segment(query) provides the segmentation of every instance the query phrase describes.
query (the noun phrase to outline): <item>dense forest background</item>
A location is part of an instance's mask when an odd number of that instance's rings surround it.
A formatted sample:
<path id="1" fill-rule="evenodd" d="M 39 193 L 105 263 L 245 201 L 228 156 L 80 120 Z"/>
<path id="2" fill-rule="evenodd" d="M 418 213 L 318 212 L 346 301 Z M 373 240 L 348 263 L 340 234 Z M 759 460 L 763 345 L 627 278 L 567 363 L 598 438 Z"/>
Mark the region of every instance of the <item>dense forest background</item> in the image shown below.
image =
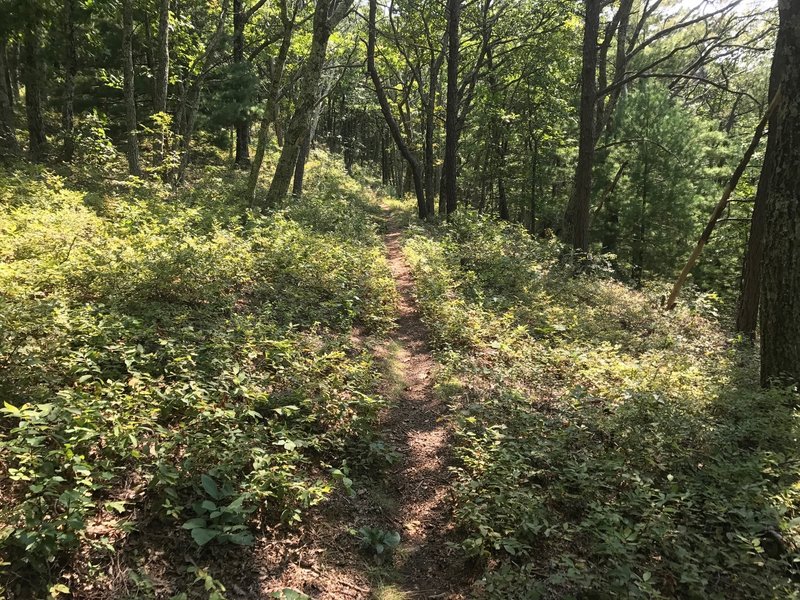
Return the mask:
<path id="1" fill-rule="evenodd" d="M 0 597 L 151 598 L 416 598 L 689 597 L 795 597 L 799 592 L 800 502 L 796 384 L 800 371 L 800 266 L 797 196 L 800 9 L 795 1 L 715 0 L 0 0 L 0 579 Z M 435 457 L 416 454 L 409 423 L 443 439 Z"/>
<path id="2" fill-rule="evenodd" d="M 572 193 L 579 139 L 582 51 L 583 9 L 570 2 L 476 2 L 465 5 L 454 37 L 448 37 L 447 7 L 439 2 L 394 2 L 374 9 L 375 39 L 368 45 L 369 5 L 287 2 L 87 3 L 6 2 L 2 48 L 4 150 L 25 149 L 34 160 L 113 161 L 115 152 L 127 153 L 130 174 L 156 176 L 180 185 L 193 165 L 227 156 L 257 179 L 265 147 L 276 144 L 288 149 L 265 198 L 253 198 L 256 205 L 276 199 L 297 171 L 294 194 L 302 190 L 302 172 L 310 145 L 322 145 L 343 154 L 348 170 L 355 164 L 377 170 L 398 195 L 415 193 L 423 217 L 446 214 L 447 171 L 456 178 L 455 203 L 523 224 L 535 235 L 563 235 L 564 212 Z M 594 6 L 597 33 L 592 80 L 591 178 L 588 191 L 594 199 L 589 224 L 593 252 L 605 255 L 617 275 L 638 285 L 677 274 L 765 110 L 777 15 L 774 4 L 738 2 L 624 2 L 618 6 L 597 1 Z M 759 153 L 746 173 L 692 282 L 730 301 L 737 296 L 761 158 Z M 452 128 L 457 159 L 448 165 L 446 136 Z M 458 39 L 456 65 L 449 64 L 447 39 Z M 298 133 L 298 120 L 311 131 Z M 329 21 L 318 23 L 323 8 Z"/>

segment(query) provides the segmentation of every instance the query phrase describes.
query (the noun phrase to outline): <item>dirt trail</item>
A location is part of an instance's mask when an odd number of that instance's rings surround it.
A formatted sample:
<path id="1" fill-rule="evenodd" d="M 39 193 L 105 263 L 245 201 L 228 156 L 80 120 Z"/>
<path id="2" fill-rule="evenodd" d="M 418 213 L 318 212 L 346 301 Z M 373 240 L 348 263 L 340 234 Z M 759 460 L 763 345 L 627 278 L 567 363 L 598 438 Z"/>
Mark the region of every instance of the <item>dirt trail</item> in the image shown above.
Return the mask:
<path id="1" fill-rule="evenodd" d="M 381 418 L 381 431 L 402 458 L 388 472 L 371 482 L 359 481 L 363 486 L 353 498 L 339 497 L 292 538 L 278 536 L 260 553 L 261 561 L 257 568 L 261 595 L 285 587 L 301 590 L 316 600 L 416 600 L 427 599 L 462 600 L 468 598 L 468 578 L 460 553 L 447 545 L 455 539 L 451 521 L 452 505 L 449 490 L 451 455 L 450 431 L 445 417 L 449 407 L 433 390 L 436 365 L 428 344 L 428 332 L 421 319 L 414 295 L 414 283 L 401 246 L 401 226 L 387 209 L 384 240 L 387 257 L 399 296 L 397 325 L 389 342 L 372 349 L 392 373 L 387 379 L 385 393 L 395 401 Z M 364 526 L 399 532 L 402 540 L 391 560 L 379 565 L 360 552 L 352 531 Z"/>
<path id="2" fill-rule="evenodd" d="M 433 390 L 433 376 L 436 366 L 428 345 L 428 332 L 421 319 L 414 295 L 414 283 L 402 250 L 400 228 L 390 216 L 384 239 L 389 262 L 399 295 L 398 320 L 394 339 L 398 343 L 397 358 L 401 364 L 406 386 L 399 400 L 386 417 L 383 427 L 403 455 L 403 460 L 393 479 L 398 506 L 391 518 L 400 530 L 403 539 L 398 557 L 399 588 L 417 598 L 461 598 L 462 570 L 454 551 L 448 548 L 447 543 L 453 534 L 451 522 L 451 502 L 449 488 L 451 455 L 450 432 L 444 417 L 448 407 Z"/>

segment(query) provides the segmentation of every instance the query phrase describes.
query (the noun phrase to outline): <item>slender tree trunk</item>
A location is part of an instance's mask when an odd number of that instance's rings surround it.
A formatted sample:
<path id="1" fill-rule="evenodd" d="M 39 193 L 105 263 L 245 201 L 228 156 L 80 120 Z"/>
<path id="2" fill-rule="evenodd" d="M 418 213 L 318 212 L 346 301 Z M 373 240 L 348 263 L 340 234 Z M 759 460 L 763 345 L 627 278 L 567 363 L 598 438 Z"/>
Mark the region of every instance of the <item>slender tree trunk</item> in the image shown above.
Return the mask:
<path id="1" fill-rule="evenodd" d="M 75 79 L 77 67 L 75 29 L 74 0 L 64 0 L 63 12 L 64 28 L 64 99 L 62 111 L 62 126 L 64 138 L 62 152 L 63 160 L 67 162 L 72 160 L 74 153 L 74 109 Z"/>
<path id="2" fill-rule="evenodd" d="M 776 139 L 773 135 L 768 135 L 762 168 L 756 193 L 746 251 L 743 264 L 742 284 L 736 319 L 736 330 L 753 338 L 757 327 L 760 292 L 761 266 L 763 253 L 763 243 L 766 220 L 766 206 L 772 176 L 774 172 L 774 158 Z M 779 90 L 782 73 L 782 54 L 777 52 L 773 55 L 769 87 L 770 102 Z M 777 128 L 777 114 L 773 113 L 769 125 L 770 132 Z M 782 45 L 782 41 L 776 41 L 776 47 Z M 778 36 L 783 35 L 783 30 L 779 30 Z"/>
<path id="3" fill-rule="evenodd" d="M 303 192 L 304 176 L 306 163 L 309 155 L 312 142 L 314 140 L 321 112 L 322 104 L 318 103 L 311 123 L 310 130 L 303 142 L 301 148 L 297 161 L 294 174 L 292 195 L 297 198 L 301 197 Z"/>
<path id="4" fill-rule="evenodd" d="M 18 152 L 18 144 L 15 131 L 15 122 L 13 104 L 13 94 L 10 88 L 7 60 L 7 43 L 5 38 L 0 35 L 0 155 L 9 153 L 14 154 Z"/>
<path id="5" fill-rule="evenodd" d="M 399 125 L 393 114 L 375 64 L 375 50 L 377 34 L 376 18 L 377 8 L 377 0 L 370 0 L 369 5 L 367 63 L 367 69 L 375 88 L 375 92 L 383 115 L 396 146 L 407 165 L 413 184 L 417 201 L 418 215 L 420 219 L 429 218 L 423 180 L 420 165 L 418 160 L 404 139 Z M 408 176 L 402 178 L 398 188 L 402 197 Z"/>
<path id="6" fill-rule="evenodd" d="M 761 301 L 761 382 L 765 387 L 778 379 L 800 384 L 800 3 L 795 0 L 779 0 L 780 32 L 775 51 L 783 62 L 781 89 L 777 95 L 781 98 L 775 121 L 775 129 L 770 129 L 769 136 L 775 138 L 774 155 L 774 171 L 771 181 L 767 203 L 762 268 Z"/>
<path id="7" fill-rule="evenodd" d="M 458 119 L 459 104 L 458 89 L 458 78 L 460 46 L 460 34 L 461 0 L 447 0 L 447 20 L 448 42 L 447 69 L 447 83 L 445 125 L 445 143 L 443 167 L 443 178 L 440 201 L 440 210 L 444 207 L 445 215 L 449 215 L 457 209 L 457 195 Z"/>
<path id="8" fill-rule="evenodd" d="M 170 0 L 159 0 L 159 18 L 157 44 L 155 60 L 156 64 L 154 82 L 153 109 L 155 113 L 167 113 L 167 98 L 170 66 L 169 55 L 169 22 Z M 163 162 L 166 150 L 166 139 L 163 133 L 157 138 L 157 146 L 154 161 L 158 165 Z"/>
<path id="9" fill-rule="evenodd" d="M 564 241 L 571 244 L 576 251 L 587 252 L 589 247 L 589 226 L 592 183 L 592 171 L 594 155 L 594 125 L 596 94 L 596 80 L 598 48 L 597 43 L 601 0 L 585 0 L 586 12 L 583 42 L 578 158 L 575 177 L 574 190 L 564 217 L 563 236 Z"/>
<path id="10" fill-rule="evenodd" d="M 234 64 L 240 67 L 244 62 L 244 30 L 246 23 L 246 18 L 243 0 L 233 0 L 233 49 L 232 56 Z M 241 168 L 247 168 L 250 164 L 249 150 L 250 138 L 250 121 L 245 117 L 237 119 L 235 126 L 236 141 L 235 144 L 235 164 Z"/>
<path id="11" fill-rule="evenodd" d="M 644 274 L 645 242 L 646 231 L 650 165 L 647 141 L 643 143 L 643 175 L 639 215 L 638 230 L 634 238 L 632 262 L 633 262 L 632 278 L 636 282 L 637 287 L 641 287 Z"/>
<path id="12" fill-rule="evenodd" d="M 529 196 L 529 200 L 528 231 L 531 235 L 535 234 L 536 229 L 537 207 L 537 198 L 536 189 L 538 176 L 537 174 L 539 158 L 539 140 L 534 136 L 532 144 L 531 177 Z"/>
<path id="13" fill-rule="evenodd" d="M 508 205 L 504 181 L 503 175 L 498 175 L 498 206 L 500 219 L 508 221 L 510 218 L 510 213 Z"/>
<path id="14" fill-rule="evenodd" d="M 352 0 L 339 0 L 333 3 L 329 0 L 318 0 L 315 6 L 313 32 L 309 54 L 303 67 L 303 73 L 293 115 L 286 130 L 284 143 L 266 199 L 268 204 L 276 204 L 286 196 L 303 139 L 308 134 L 310 127 L 310 120 L 317 101 L 319 85 L 326 55 L 328 42 L 333 29 L 346 14 L 352 4 Z"/>
<path id="15" fill-rule="evenodd" d="M 152 72 L 155 70 L 155 61 L 153 53 L 153 49 L 155 45 L 153 39 L 151 19 L 149 11 L 144 11 L 144 20 L 143 27 L 146 45 L 144 50 L 148 69 Z"/>
<path id="16" fill-rule="evenodd" d="M 39 56 L 40 52 L 38 24 L 35 19 L 25 25 L 23 41 L 25 97 L 26 110 L 29 139 L 29 150 L 33 160 L 39 162 L 44 160 L 47 150 L 48 143 L 44 128 L 42 104 L 42 89 Z"/>
<path id="17" fill-rule="evenodd" d="M 745 170 L 757 147 L 770 118 L 781 102 L 782 96 L 780 88 L 770 103 L 766 113 L 756 128 L 753 138 L 744 155 L 729 181 L 724 188 L 722 195 L 685 266 L 675 282 L 665 307 L 670 311 L 675 305 L 680 291 L 701 254 L 702 250 L 709 240 L 717 222 L 721 217 L 738 182 Z M 763 286 L 762 288 L 762 303 L 763 301 Z"/>
<path id="18" fill-rule="evenodd" d="M 139 161 L 138 139 L 137 132 L 138 126 L 136 112 L 134 67 L 132 46 L 133 24 L 133 13 L 132 0 L 123 0 L 122 10 L 123 14 L 123 36 L 122 40 L 123 58 L 124 92 L 126 112 L 127 145 L 126 152 L 130 175 L 141 176 Z"/>
<path id="19" fill-rule="evenodd" d="M 8 72 L 9 90 L 11 95 L 10 102 L 12 106 L 19 102 L 20 96 L 19 70 L 20 58 L 20 45 L 18 41 L 14 41 L 7 49 L 7 55 L 6 53 Z"/>

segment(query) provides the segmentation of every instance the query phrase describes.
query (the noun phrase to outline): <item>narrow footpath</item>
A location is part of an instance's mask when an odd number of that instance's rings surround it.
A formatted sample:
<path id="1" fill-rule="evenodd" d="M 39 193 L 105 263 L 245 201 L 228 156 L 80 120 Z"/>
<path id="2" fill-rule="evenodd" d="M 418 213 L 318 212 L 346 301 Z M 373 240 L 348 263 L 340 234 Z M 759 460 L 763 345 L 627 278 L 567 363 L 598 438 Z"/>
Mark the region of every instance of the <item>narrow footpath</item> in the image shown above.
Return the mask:
<path id="1" fill-rule="evenodd" d="M 421 600 L 426 599 L 465 600 L 469 597 L 469 580 L 461 553 L 448 543 L 457 540 L 452 525 L 452 501 L 450 496 L 451 434 L 447 419 L 448 404 L 434 389 L 436 363 L 429 348 L 427 328 L 421 319 L 414 295 L 414 283 L 402 249 L 402 225 L 392 211 L 386 210 L 384 239 L 386 254 L 398 293 L 397 324 L 389 339 L 373 349 L 386 374 L 384 395 L 391 400 L 391 405 L 381 417 L 380 427 L 384 438 L 400 456 L 397 462 L 372 480 L 355 482 L 357 493 L 351 499 L 341 495 L 294 536 L 278 536 L 261 555 L 261 592 L 273 593 L 280 588 L 301 591 L 315 600 Z M 359 551 L 355 531 L 364 526 L 401 534 L 401 541 L 391 557 L 379 562 Z"/>
<path id="2" fill-rule="evenodd" d="M 406 386 L 397 404 L 387 413 L 383 428 L 404 457 L 392 479 L 397 497 L 396 510 L 392 517 L 402 536 L 401 548 L 398 554 L 396 567 L 400 576 L 399 587 L 412 598 L 464 598 L 458 590 L 463 584 L 463 567 L 457 564 L 457 552 L 447 545 L 453 533 L 451 523 L 450 472 L 451 456 L 450 431 L 445 418 L 448 406 L 433 388 L 436 365 L 429 348 L 427 330 L 421 319 L 414 295 L 414 282 L 401 247 L 401 230 L 390 214 L 384 239 L 389 262 L 399 295 L 398 320 L 394 338 L 398 345 L 397 358 L 401 365 Z"/>

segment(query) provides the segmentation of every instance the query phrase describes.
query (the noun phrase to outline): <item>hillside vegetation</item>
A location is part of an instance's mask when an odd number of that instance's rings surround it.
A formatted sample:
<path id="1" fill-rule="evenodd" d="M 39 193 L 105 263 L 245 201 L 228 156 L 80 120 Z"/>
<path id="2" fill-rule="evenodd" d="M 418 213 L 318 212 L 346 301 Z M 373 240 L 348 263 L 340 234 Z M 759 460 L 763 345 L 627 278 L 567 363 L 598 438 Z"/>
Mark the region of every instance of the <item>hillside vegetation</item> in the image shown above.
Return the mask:
<path id="1" fill-rule="evenodd" d="M 211 168 L 192 190 L 173 195 L 159 185 L 131 181 L 86 192 L 44 168 L 3 172 L 0 178 L 0 430 L 0 563 L 8 593 L 100 595 L 108 584 L 123 586 L 111 595 L 118 598 L 131 586 L 145 547 L 160 548 L 181 560 L 180 546 L 249 545 L 259 525 L 295 524 L 336 487 L 349 487 L 348 466 L 378 461 L 374 422 L 384 402 L 377 393 L 378 371 L 374 356 L 352 345 L 352 329 L 379 335 L 392 325 L 395 291 L 367 205 L 369 194 L 324 153 L 312 161 L 309 191 L 302 203 L 274 209 L 261 216 L 244 213 L 237 182 Z M 121 560 L 131 572 L 109 583 L 110 567 Z M 130 597 L 149 597 L 144 587 Z"/>
<path id="2" fill-rule="evenodd" d="M 797 456 L 798 416 L 793 394 L 759 389 L 757 354 L 752 346 L 731 336 L 715 317 L 714 303 L 699 295 L 692 305 L 667 314 L 660 307 L 658 287 L 644 294 L 613 281 L 599 262 L 591 272 L 576 276 L 554 241 L 533 240 L 519 227 L 464 213 L 436 231 L 412 227 L 406 242 L 423 312 L 435 340 L 444 368 L 439 377 L 439 391 L 451 400 L 456 433 L 455 518 L 462 531 L 461 549 L 487 570 L 482 587 L 490 598 L 587 597 L 786 598 L 798 595 L 800 461 Z"/>

